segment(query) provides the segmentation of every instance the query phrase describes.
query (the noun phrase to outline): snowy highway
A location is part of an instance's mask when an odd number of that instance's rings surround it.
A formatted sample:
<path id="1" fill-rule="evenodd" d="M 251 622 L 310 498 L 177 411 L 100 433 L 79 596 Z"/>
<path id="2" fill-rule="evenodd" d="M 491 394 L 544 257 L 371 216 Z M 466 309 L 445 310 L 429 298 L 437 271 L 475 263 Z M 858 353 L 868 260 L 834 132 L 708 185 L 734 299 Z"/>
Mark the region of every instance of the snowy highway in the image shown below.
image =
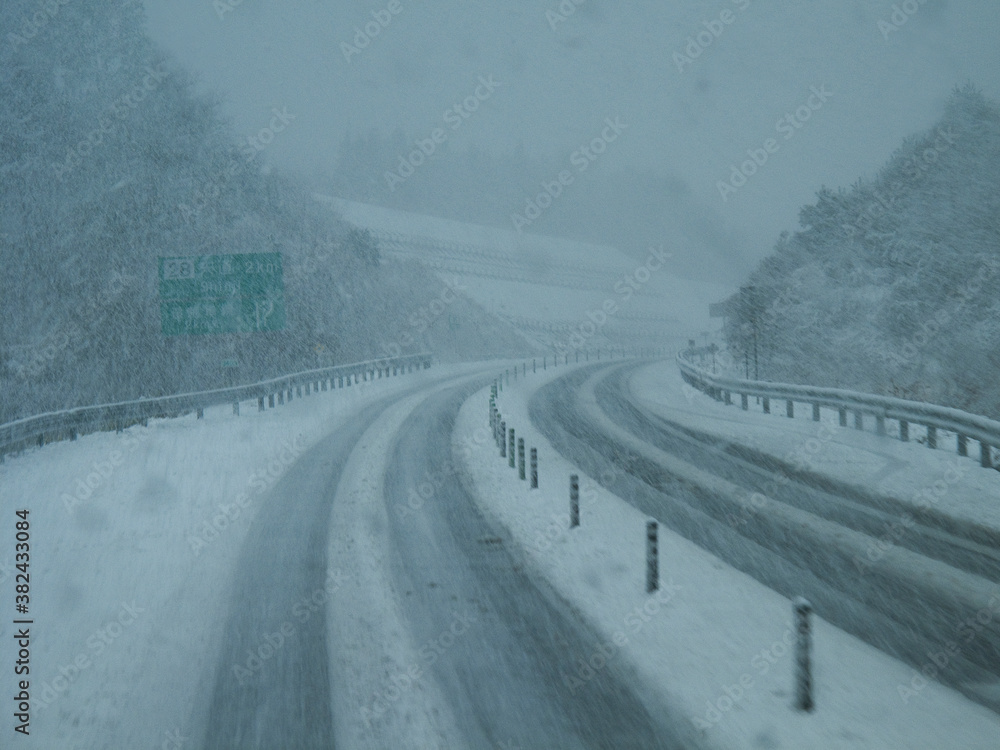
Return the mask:
<path id="1" fill-rule="evenodd" d="M 577 691 L 568 689 L 561 676 L 574 671 L 573 657 L 599 640 L 553 592 L 538 588 L 506 546 L 503 530 L 493 528 L 475 509 L 450 454 L 454 417 L 469 394 L 485 385 L 485 377 L 464 378 L 414 394 L 413 390 L 377 401 L 305 453 L 272 489 L 248 533 L 234 574 L 222 650 L 215 665 L 205 665 L 212 687 L 204 715 L 192 723 L 204 728 L 197 746 L 209 748 L 331 748 L 334 738 L 357 728 L 361 746 L 421 747 L 413 737 L 395 736 L 386 714 L 399 711 L 398 692 L 421 689 L 429 683 L 443 704 L 430 704 L 429 712 L 456 717 L 455 726 L 435 728 L 434 746 L 536 748 L 681 748 L 633 693 L 623 672 L 607 668 Z M 332 653 L 352 646 L 327 637 L 325 597 L 316 598 L 320 606 L 307 604 L 315 591 L 331 591 L 331 608 L 349 605 L 339 593 L 341 570 L 331 575 L 326 546 L 342 546 L 344 529 L 330 524 L 331 510 L 342 501 L 337 488 L 353 451 L 366 452 L 359 440 L 388 411 L 406 416 L 400 430 L 389 437 L 390 453 L 368 457 L 384 469 L 382 502 L 388 524 L 375 529 L 393 554 L 387 560 L 397 611 L 411 641 L 425 644 L 416 664 L 392 670 L 380 688 L 344 717 L 332 710 L 331 688 L 344 692 L 352 676 L 330 667 L 350 658 Z M 404 500 L 430 480 L 434 492 L 417 506 Z M 302 621 L 292 631 L 293 613 Z M 378 563 L 359 558 L 360 566 Z"/>
<path id="2" fill-rule="evenodd" d="M 743 736 L 788 746 L 852 747 L 846 727 L 875 747 L 938 747 L 941 737 L 962 736 L 970 748 L 990 748 L 997 722 L 995 625 L 973 623 L 945 672 L 908 702 L 896 693 L 927 653 L 939 653 L 956 634 L 948 629 L 996 590 L 996 557 L 974 523 L 953 519 L 951 526 L 924 518 L 883 558 L 859 570 L 854 560 L 891 506 L 839 489 L 835 476 L 811 482 L 761 451 L 751 424 L 720 443 L 716 402 L 637 381 L 643 373 L 682 383 L 671 362 L 606 361 L 554 367 L 510 379 L 500 395 L 504 413 L 539 456 L 539 489 L 530 489 L 498 454 L 485 418 L 489 384 L 511 361 L 439 366 L 399 378 L 383 378 L 235 417 L 225 406 L 116 433 L 98 433 L 29 453 L 6 464 L 9 487 L 44 481 L 56 489 L 111 451 L 135 442 L 135 459 L 121 463 L 103 493 L 67 509 L 52 505 L 37 523 L 65 542 L 45 550 L 92 599 L 43 601 L 40 617 L 59 628 L 61 650 L 41 649 L 44 727 L 24 747 L 146 747 L 176 736 L 193 748 L 743 748 Z M 802 592 L 816 604 L 817 713 L 803 716 L 788 704 L 787 599 Z M 647 516 L 661 520 L 661 591 L 644 591 L 642 531 Z M 99 652 L 88 644 L 122 601 L 135 603 L 141 617 Z M 566 479 L 579 472 L 583 525 L 566 527 Z M 794 422 L 729 409 L 728 416 L 769 423 L 778 434 L 796 430 Z M 158 488 L 161 506 L 135 508 L 129 487 Z M 266 464 L 268 482 L 225 523 L 240 490 L 255 489 Z M 696 414 L 704 435 L 663 415 L 670 409 Z M 747 508 L 740 499 L 756 486 L 769 494 L 767 505 Z M 99 700 L 123 705 L 119 716 L 101 721 Z M 61 456 L 66 470 L 45 476 L 53 456 Z M 856 444 L 866 437 L 850 429 L 837 439 Z M 858 707 L 885 720 L 857 722 Z M 775 490 L 773 476 L 781 470 L 793 477 Z M 94 682 L 112 686 L 95 699 Z"/>
<path id="3" fill-rule="evenodd" d="M 937 678 L 993 710 L 1000 708 L 1000 633 L 992 616 L 985 624 L 974 619 L 1000 582 L 1000 557 L 997 533 L 926 514 L 911 516 L 890 555 L 871 561 L 865 554 L 877 537 L 907 515 L 903 504 L 730 441 L 680 425 L 652 412 L 628 387 L 634 366 L 620 364 L 577 371 L 539 391 L 531 403 L 532 420 L 558 450 L 595 477 L 603 477 L 606 488 L 730 564 L 788 597 L 806 595 L 826 620 L 919 669 L 949 642 L 962 642 L 958 652 L 944 659 Z"/>
<path id="4" fill-rule="evenodd" d="M 0 749 L 337 750 L 813 750 L 998 750 L 1000 734 L 1000 49 L 1000 2 L 821 3 L 696 0 L 686 3 L 365 1 L 245 4 L 242 0 L 4 0 L 0 5 L 0 321 L 0 691 L 8 697 Z"/>

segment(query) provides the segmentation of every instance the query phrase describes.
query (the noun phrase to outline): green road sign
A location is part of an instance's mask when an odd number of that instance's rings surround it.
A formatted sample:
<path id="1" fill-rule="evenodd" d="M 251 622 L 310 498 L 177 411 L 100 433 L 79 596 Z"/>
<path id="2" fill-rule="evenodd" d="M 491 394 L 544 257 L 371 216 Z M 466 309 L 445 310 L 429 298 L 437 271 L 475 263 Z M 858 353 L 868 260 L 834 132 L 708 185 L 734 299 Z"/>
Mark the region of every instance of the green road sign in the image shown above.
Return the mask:
<path id="1" fill-rule="evenodd" d="M 167 335 L 191 335 L 282 330 L 285 324 L 281 253 L 254 253 L 159 258 L 159 287 L 162 334 Z"/>

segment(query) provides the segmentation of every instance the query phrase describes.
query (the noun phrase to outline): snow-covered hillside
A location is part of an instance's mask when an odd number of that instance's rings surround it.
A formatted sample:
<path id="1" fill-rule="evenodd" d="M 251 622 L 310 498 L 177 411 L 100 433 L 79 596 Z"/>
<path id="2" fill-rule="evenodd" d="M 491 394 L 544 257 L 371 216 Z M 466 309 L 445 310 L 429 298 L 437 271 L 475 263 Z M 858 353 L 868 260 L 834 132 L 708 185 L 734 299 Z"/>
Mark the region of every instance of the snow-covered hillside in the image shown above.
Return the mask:
<path id="1" fill-rule="evenodd" d="M 677 346 L 693 333 L 717 327 L 708 317 L 708 302 L 721 299 L 732 291 L 723 285 L 689 280 L 676 275 L 673 251 L 667 246 L 650 247 L 644 260 L 638 263 L 616 248 L 416 214 L 317 195 L 319 201 L 334 207 L 347 221 L 374 232 L 384 255 L 420 262 L 486 309 L 520 330 L 527 340 L 560 354 L 600 346 Z"/>

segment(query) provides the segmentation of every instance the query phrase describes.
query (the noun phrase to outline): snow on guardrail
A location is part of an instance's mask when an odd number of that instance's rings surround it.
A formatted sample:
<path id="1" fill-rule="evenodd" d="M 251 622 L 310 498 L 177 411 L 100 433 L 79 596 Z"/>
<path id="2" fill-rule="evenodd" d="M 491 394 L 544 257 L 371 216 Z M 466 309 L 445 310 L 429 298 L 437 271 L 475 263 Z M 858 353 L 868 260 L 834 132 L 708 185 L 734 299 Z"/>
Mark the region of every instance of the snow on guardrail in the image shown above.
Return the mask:
<path id="1" fill-rule="evenodd" d="M 931 449 L 937 446 L 937 429 L 956 433 L 957 453 L 963 456 L 968 455 L 968 439 L 980 442 L 980 464 L 987 469 L 993 467 L 992 449 L 1000 445 L 1000 422 L 953 408 L 933 404 L 840 389 L 761 381 L 754 381 L 713 374 L 691 361 L 692 355 L 699 354 L 699 350 L 680 351 L 675 360 L 686 383 L 729 405 L 734 394 L 740 396 L 743 410 L 748 409 L 748 396 L 760 397 L 765 414 L 770 412 L 770 399 L 786 400 L 786 414 L 794 417 L 794 403 L 812 404 L 814 422 L 819 420 L 821 407 L 838 409 L 841 426 L 847 426 L 847 412 L 855 413 L 855 428 L 862 429 L 864 416 L 875 417 L 877 433 L 885 435 L 885 419 L 893 419 L 899 421 L 899 436 L 902 441 L 909 440 L 909 424 L 922 425 L 926 430 L 926 442 Z"/>
<path id="2" fill-rule="evenodd" d="M 169 396 L 82 407 L 31 416 L 0 425 L 0 460 L 5 454 L 18 451 L 32 444 L 43 445 L 47 442 L 68 438 L 74 441 L 78 434 L 103 430 L 118 430 L 153 418 L 174 417 L 196 411 L 200 419 L 204 408 L 232 402 L 234 413 L 238 415 L 240 402 L 257 399 L 259 409 L 264 410 L 265 397 L 272 408 L 275 404 L 275 396 L 282 405 L 286 395 L 291 401 L 296 391 L 301 398 L 304 385 L 307 396 L 314 385 L 317 391 L 343 387 L 346 378 L 348 383 L 396 375 L 430 367 L 431 356 L 428 352 L 341 365 L 295 373 L 252 384 Z"/>

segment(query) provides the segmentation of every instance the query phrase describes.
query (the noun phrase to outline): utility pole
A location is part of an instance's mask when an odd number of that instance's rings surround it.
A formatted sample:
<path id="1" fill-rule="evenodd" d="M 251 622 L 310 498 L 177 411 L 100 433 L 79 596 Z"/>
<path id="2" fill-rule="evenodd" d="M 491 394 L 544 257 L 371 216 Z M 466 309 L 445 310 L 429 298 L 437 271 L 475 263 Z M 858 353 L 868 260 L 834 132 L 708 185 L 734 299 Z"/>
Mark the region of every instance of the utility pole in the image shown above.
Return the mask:
<path id="1" fill-rule="evenodd" d="M 754 285 L 748 285 L 742 289 L 746 290 L 748 300 L 749 316 L 751 326 L 754 369 L 754 380 L 759 380 L 758 338 L 759 313 L 757 295 L 757 287 Z M 749 363 L 746 361 L 746 369 L 749 370 Z M 749 374 L 747 371 L 747 376 L 749 379 Z"/>

